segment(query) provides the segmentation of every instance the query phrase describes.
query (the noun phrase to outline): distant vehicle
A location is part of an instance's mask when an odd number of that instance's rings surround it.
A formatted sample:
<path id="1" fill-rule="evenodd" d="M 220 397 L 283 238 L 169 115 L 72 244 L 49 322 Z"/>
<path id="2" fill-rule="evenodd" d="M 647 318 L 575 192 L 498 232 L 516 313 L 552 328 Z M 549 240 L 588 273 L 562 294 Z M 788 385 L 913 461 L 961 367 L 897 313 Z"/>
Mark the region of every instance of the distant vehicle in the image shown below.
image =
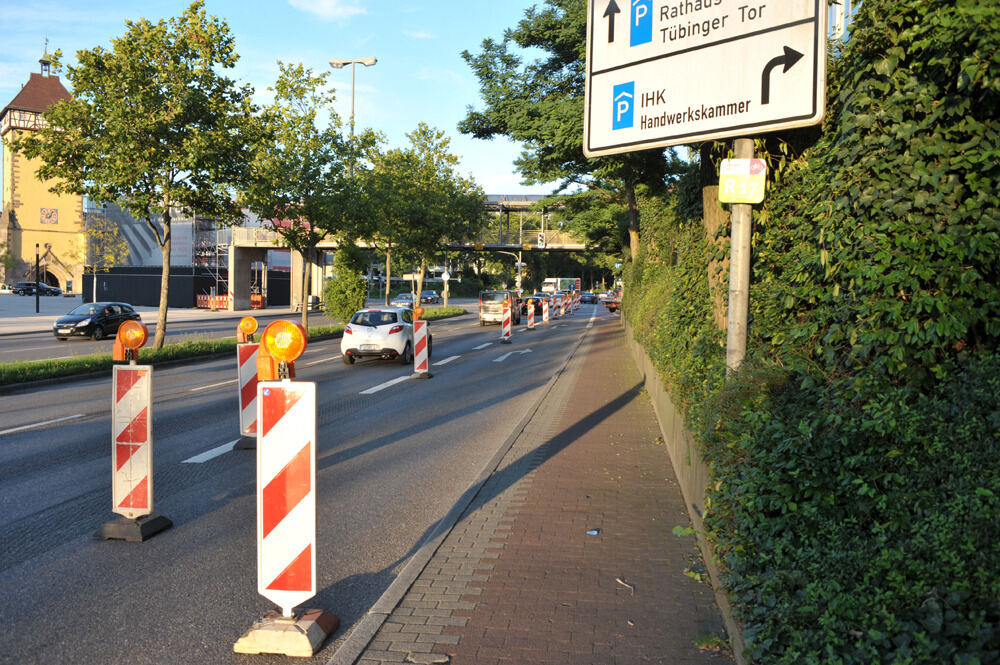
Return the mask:
<path id="1" fill-rule="evenodd" d="M 541 293 L 535 293 L 524 300 L 521 309 L 522 315 L 526 316 L 528 312 L 528 308 L 532 307 L 536 315 L 539 316 L 543 313 L 543 303 L 550 300 L 550 294 Z"/>
<path id="2" fill-rule="evenodd" d="M 420 303 L 436 304 L 441 302 L 441 298 L 436 291 L 432 290 L 425 290 L 421 292 Z"/>
<path id="3" fill-rule="evenodd" d="M 55 296 L 63 294 L 61 288 L 38 282 L 17 282 L 11 287 L 11 291 L 15 294 L 20 295 L 35 295 L 36 289 L 40 295 L 47 296 Z"/>
<path id="4" fill-rule="evenodd" d="M 135 311 L 130 304 L 118 302 L 96 302 L 77 306 L 65 315 L 57 319 L 53 325 L 53 334 L 58 340 L 63 341 L 72 336 L 89 337 L 97 341 L 116 334 L 120 325 L 126 321 L 131 320 L 142 321 L 139 313 Z"/>
<path id="5" fill-rule="evenodd" d="M 414 294 L 410 293 L 403 293 L 398 295 L 390 301 L 390 306 L 395 307 L 413 308 L 414 304 Z"/>
<path id="6" fill-rule="evenodd" d="M 580 302 L 584 304 L 593 304 L 598 302 L 597 296 L 592 292 L 583 292 L 580 296 Z"/>
<path id="7" fill-rule="evenodd" d="M 621 291 L 619 290 L 609 292 L 607 297 L 604 302 L 605 305 L 610 312 L 615 312 L 620 310 L 621 296 Z"/>
<path id="8" fill-rule="evenodd" d="M 551 293 L 563 291 L 577 291 L 581 290 L 581 278 L 570 278 L 562 277 L 560 278 L 547 278 L 543 280 L 542 288 L 542 292 Z"/>
<path id="9" fill-rule="evenodd" d="M 345 327 L 341 340 L 341 353 L 344 364 L 353 365 L 357 358 L 370 357 L 397 360 L 404 366 L 413 363 L 413 312 L 410 308 L 396 307 L 387 308 L 366 308 L 356 312 Z M 432 351 L 432 337 L 428 326 L 427 339 L 428 359 Z"/>
<path id="10" fill-rule="evenodd" d="M 494 291 L 481 291 L 479 298 L 479 318 L 481 326 L 485 326 L 488 321 L 502 324 L 503 314 L 503 304 L 505 300 L 509 303 L 511 313 L 512 325 L 521 324 L 521 306 L 519 297 L 515 291 L 507 290 L 496 290 Z"/>

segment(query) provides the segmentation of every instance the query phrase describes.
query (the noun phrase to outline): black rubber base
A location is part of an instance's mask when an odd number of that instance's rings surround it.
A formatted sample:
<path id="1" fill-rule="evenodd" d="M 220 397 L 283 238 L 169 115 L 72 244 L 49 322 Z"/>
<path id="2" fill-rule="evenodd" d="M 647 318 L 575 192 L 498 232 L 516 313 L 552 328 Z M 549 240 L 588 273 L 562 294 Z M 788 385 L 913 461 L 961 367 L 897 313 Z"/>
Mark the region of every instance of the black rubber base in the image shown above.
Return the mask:
<path id="1" fill-rule="evenodd" d="M 150 538 L 160 532 L 172 527 L 172 521 L 165 517 L 157 514 L 152 514 L 133 519 L 121 518 L 103 524 L 99 530 L 94 533 L 94 538 L 100 540 L 114 539 L 135 542 L 141 542 Z"/>
<path id="2" fill-rule="evenodd" d="M 255 450 L 257 447 L 257 440 L 256 436 L 249 436 L 243 435 L 234 446 L 233 450 Z"/>

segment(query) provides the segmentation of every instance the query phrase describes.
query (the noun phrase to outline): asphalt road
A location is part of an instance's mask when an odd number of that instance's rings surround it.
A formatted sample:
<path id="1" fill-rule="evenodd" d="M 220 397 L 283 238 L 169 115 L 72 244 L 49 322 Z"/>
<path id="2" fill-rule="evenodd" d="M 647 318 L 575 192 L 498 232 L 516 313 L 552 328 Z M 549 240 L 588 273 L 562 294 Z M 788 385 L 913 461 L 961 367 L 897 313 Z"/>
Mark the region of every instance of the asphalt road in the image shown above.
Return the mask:
<path id="1" fill-rule="evenodd" d="M 0 641 L 0 663 L 160 663 L 259 663 L 268 656 L 234 655 L 231 647 L 259 616 L 275 607 L 256 592 L 255 452 L 228 449 L 238 437 L 235 360 L 218 359 L 191 365 L 154 370 L 154 511 L 172 519 L 174 527 L 143 543 L 93 540 L 92 533 L 111 518 L 111 378 L 86 380 L 12 393 L 0 400 Z M 376 359 L 345 366 L 339 357 L 339 339 L 313 343 L 296 365 L 298 380 L 317 382 L 317 596 L 306 604 L 340 616 L 342 627 L 309 662 L 326 663 L 351 629 L 379 597 L 427 535 L 483 471 L 583 335 L 590 315 L 609 316 L 603 307 L 583 306 L 575 316 L 531 333 L 516 326 L 512 345 L 500 345 L 498 327 L 481 328 L 473 315 L 432 323 L 434 346 L 430 381 L 406 380 L 375 390 L 387 382 L 410 374 L 411 368 Z"/>

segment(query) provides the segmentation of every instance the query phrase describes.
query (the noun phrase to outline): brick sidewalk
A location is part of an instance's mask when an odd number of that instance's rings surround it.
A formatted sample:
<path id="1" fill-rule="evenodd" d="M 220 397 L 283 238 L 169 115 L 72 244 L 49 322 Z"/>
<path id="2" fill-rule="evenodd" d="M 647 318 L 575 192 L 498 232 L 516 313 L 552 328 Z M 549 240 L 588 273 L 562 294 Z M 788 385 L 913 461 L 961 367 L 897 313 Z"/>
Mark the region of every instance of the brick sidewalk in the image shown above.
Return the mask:
<path id="1" fill-rule="evenodd" d="M 617 318 L 599 318 L 548 396 L 486 484 L 357 661 L 361 665 L 404 662 L 497 665 L 504 663 L 550 663 L 612 665 L 655 663 L 675 665 L 728 663 L 729 657 L 697 648 L 695 640 L 726 636 L 710 588 L 683 575 L 697 553 L 693 538 L 673 536 L 673 526 L 689 524 L 683 501 L 652 408 L 642 389 L 641 379 L 627 351 Z"/>

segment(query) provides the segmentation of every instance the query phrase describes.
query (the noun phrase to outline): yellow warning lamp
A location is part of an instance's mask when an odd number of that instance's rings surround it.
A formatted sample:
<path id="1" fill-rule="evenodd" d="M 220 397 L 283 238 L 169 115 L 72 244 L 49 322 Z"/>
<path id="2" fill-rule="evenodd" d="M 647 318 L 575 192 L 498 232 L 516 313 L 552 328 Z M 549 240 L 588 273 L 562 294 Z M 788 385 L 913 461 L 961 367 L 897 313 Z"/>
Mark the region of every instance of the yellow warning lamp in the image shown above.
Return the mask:
<path id="1" fill-rule="evenodd" d="M 414 320 L 419 320 L 423 315 L 425 310 L 421 306 L 417 306 L 413 311 L 413 316 Z"/>
<path id="2" fill-rule="evenodd" d="M 138 351 L 148 340 L 148 328 L 139 321 L 130 320 L 121 324 L 118 330 L 113 347 L 113 360 L 127 360 L 133 365 L 138 358 Z"/>
<path id="3" fill-rule="evenodd" d="M 275 378 L 282 379 L 289 379 L 294 378 L 294 361 L 301 356 L 307 345 L 307 335 L 305 329 L 298 323 L 286 320 L 279 320 L 271 323 L 266 327 L 262 336 L 261 347 L 265 355 L 277 363 L 277 376 L 266 377 L 259 376 L 260 381 Z"/>
<path id="4" fill-rule="evenodd" d="M 258 322 L 253 316 L 245 316 L 240 321 L 238 325 L 238 343 L 253 342 L 253 336 L 258 328 Z"/>

